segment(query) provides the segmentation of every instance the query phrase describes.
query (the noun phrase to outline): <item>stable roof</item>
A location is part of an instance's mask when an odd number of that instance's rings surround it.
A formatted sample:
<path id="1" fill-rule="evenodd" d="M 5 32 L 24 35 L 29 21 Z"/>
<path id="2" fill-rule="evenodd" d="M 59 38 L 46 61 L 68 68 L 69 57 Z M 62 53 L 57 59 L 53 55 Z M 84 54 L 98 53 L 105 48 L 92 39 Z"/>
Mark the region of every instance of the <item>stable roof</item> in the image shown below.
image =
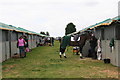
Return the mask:
<path id="1" fill-rule="evenodd" d="M 113 19 L 109 18 L 101 22 L 95 24 L 82 29 L 81 31 L 80 29 L 80 31 L 69 34 L 67 35 L 71 35 L 76 34 L 79 32 L 83 32 L 87 30 L 90 30 L 103 25 L 109 25 L 115 20 L 120 20 L 120 16 L 116 16 L 118 17 L 111 18 Z"/>
<path id="2" fill-rule="evenodd" d="M 8 30 L 13 31 L 26 33 L 31 34 L 35 34 L 41 36 L 47 37 L 49 36 L 45 35 L 31 31 L 25 29 L 20 27 L 16 27 L 12 25 L 5 24 L 0 22 L 0 29 L 4 30 Z"/>

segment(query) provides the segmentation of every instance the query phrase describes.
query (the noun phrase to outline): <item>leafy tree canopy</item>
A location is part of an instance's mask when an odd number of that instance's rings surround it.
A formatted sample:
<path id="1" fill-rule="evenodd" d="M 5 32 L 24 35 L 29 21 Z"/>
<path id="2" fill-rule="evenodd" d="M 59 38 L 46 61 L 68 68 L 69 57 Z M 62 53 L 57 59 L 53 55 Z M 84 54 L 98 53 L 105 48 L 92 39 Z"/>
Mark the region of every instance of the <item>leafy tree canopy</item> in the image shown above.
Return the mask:
<path id="1" fill-rule="evenodd" d="M 46 35 L 49 36 L 50 36 L 49 32 L 46 32 Z"/>
<path id="2" fill-rule="evenodd" d="M 65 31 L 65 35 L 75 32 L 76 32 L 76 26 L 72 23 L 70 23 L 66 26 Z"/>
<path id="3" fill-rule="evenodd" d="M 46 35 L 44 31 L 43 33 L 41 30 L 40 34 Z"/>

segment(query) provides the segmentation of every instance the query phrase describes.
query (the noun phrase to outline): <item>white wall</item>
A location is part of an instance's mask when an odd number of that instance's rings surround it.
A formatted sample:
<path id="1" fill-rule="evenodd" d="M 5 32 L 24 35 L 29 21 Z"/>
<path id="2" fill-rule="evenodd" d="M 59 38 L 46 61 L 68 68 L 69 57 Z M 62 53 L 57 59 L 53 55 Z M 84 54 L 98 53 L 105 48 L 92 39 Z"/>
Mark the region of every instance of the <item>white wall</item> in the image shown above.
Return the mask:
<path id="1" fill-rule="evenodd" d="M 0 30 L 0 80 L 2 79 L 2 30 Z"/>
<path id="2" fill-rule="evenodd" d="M 16 53 L 18 53 L 17 45 L 17 41 L 11 41 L 11 56 L 12 56 Z"/>
<path id="3" fill-rule="evenodd" d="M 115 45 L 111 53 L 111 48 L 109 46 L 110 40 L 102 40 L 102 59 L 110 58 L 109 59 L 111 60 L 111 64 L 112 64 L 116 66 L 120 66 L 120 62 L 119 64 L 120 60 L 119 62 L 120 53 L 119 55 L 120 51 L 120 40 L 115 40 Z"/>
<path id="4" fill-rule="evenodd" d="M 0 64 L 2 61 L 2 30 L 0 30 Z"/>

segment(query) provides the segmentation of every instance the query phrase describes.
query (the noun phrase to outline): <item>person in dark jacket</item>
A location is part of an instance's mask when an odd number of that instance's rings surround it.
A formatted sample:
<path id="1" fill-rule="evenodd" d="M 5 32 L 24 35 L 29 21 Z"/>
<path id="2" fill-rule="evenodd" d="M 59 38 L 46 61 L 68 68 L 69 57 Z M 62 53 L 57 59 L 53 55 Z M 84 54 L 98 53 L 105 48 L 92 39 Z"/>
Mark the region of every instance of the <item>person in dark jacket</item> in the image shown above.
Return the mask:
<path id="1" fill-rule="evenodd" d="M 52 41 L 52 46 L 54 46 L 54 38 L 52 36 L 51 40 L 52 38 L 51 43 Z"/>
<path id="2" fill-rule="evenodd" d="M 28 46 L 28 40 L 27 36 L 24 36 L 24 39 L 26 43 L 25 44 L 25 48 L 29 47 Z"/>
<path id="3" fill-rule="evenodd" d="M 96 54 L 95 49 L 97 45 L 97 40 L 95 36 L 93 35 L 95 34 L 92 34 L 89 42 L 90 42 L 90 49 L 91 47 L 90 52 L 92 54 L 92 58 L 95 59 L 96 59 Z"/>
<path id="4" fill-rule="evenodd" d="M 25 46 L 24 44 L 25 50 L 25 58 L 26 56 L 26 52 L 29 52 L 28 41 L 27 35 L 26 37 L 24 34 Z"/>

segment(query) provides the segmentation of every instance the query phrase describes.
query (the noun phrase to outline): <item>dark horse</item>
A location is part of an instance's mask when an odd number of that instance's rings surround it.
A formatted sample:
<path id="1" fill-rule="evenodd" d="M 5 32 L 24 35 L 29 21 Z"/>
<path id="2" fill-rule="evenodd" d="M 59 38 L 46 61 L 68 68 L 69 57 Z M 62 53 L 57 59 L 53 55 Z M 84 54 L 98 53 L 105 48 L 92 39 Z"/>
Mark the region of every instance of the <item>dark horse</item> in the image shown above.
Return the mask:
<path id="1" fill-rule="evenodd" d="M 80 36 L 80 40 L 78 41 L 73 42 L 75 43 L 70 44 L 70 46 L 79 46 L 80 58 L 83 58 L 83 54 L 82 51 L 85 44 L 87 40 L 89 40 L 91 37 L 91 33 L 89 32 L 85 32 L 82 34 L 80 34 L 79 38 Z"/>

